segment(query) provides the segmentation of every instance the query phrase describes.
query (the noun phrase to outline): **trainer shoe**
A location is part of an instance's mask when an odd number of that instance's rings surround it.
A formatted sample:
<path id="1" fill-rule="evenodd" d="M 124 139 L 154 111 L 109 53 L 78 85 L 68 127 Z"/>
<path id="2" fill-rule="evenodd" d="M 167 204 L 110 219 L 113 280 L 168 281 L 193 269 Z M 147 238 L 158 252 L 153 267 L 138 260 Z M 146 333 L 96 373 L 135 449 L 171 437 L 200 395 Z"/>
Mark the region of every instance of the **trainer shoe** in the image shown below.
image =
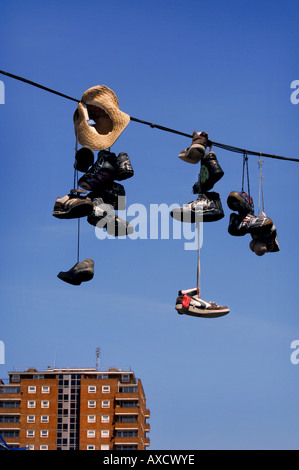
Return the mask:
<path id="1" fill-rule="evenodd" d="M 239 213 L 240 214 L 245 215 L 250 214 L 254 215 L 254 206 L 253 202 L 252 197 L 243 192 L 232 191 L 229 195 L 227 199 L 227 204 L 230 209 Z"/>
<path id="2" fill-rule="evenodd" d="M 106 230 L 109 235 L 116 236 L 125 236 L 134 232 L 133 226 L 123 219 L 119 217 L 114 211 L 111 205 L 105 203 L 102 198 L 97 198 L 93 200 L 93 211 L 87 218 L 88 223 L 98 228 L 102 228 Z"/>
<path id="3" fill-rule="evenodd" d="M 110 183 L 115 179 L 117 164 L 116 155 L 108 151 L 103 150 L 98 153 L 98 159 L 86 173 L 79 179 L 78 183 L 80 187 L 86 190 L 91 191 L 97 190 L 98 188 L 107 186 Z"/>
<path id="4" fill-rule="evenodd" d="M 186 162 L 194 164 L 198 163 L 205 154 L 206 148 L 208 145 L 208 133 L 204 132 L 196 132 L 194 129 L 193 133 L 191 146 L 185 149 L 179 154 L 179 158 Z"/>
<path id="5" fill-rule="evenodd" d="M 134 171 L 130 160 L 128 154 L 124 152 L 120 152 L 118 155 L 117 160 L 117 166 L 115 179 L 119 181 L 121 181 L 130 178 L 134 175 Z"/>
<path id="6" fill-rule="evenodd" d="M 230 216 L 228 231 L 231 235 L 236 236 L 242 236 L 248 233 L 253 235 L 258 234 L 262 234 L 270 231 L 273 225 L 273 221 L 265 216 L 261 214 L 257 216 L 249 214 L 244 217 L 240 214 L 232 213 Z"/>
<path id="7" fill-rule="evenodd" d="M 78 194 L 76 195 L 71 193 L 61 198 L 57 197 L 52 215 L 57 218 L 62 219 L 66 219 L 79 218 L 87 216 L 92 212 L 93 204 L 90 198 L 86 197 L 82 197 Z"/>
<path id="8" fill-rule="evenodd" d="M 211 151 L 205 154 L 201 161 L 201 167 L 200 172 L 198 176 L 198 182 L 194 184 L 193 189 L 193 193 L 197 194 L 208 191 L 213 188 L 216 182 L 220 180 L 223 177 L 224 173 L 220 166 L 215 153 Z"/>
<path id="9" fill-rule="evenodd" d="M 83 282 L 89 281 L 93 278 L 94 274 L 94 260 L 88 258 L 83 261 L 76 263 L 69 271 L 65 272 L 61 272 L 56 276 L 65 282 L 74 285 L 79 285 Z"/>
<path id="10" fill-rule="evenodd" d="M 190 222 L 192 223 L 201 221 L 206 222 L 217 221 L 224 217 L 224 213 L 221 202 L 219 194 L 215 192 L 206 192 L 208 193 L 199 194 L 197 200 L 190 202 L 182 207 L 173 209 L 170 214 L 174 219 L 183 222 Z"/>
<path id="11" fill-rule="evenodd" d="M 277 252 L 281 250 L 278 243 L 277 232 L 276 227 L 273 225 L 270 230 L 270 231 L 263 234 L 256 234 L 252 235 L 252 239 L 249 245 L 250 248 L 256 255 L 261 256 L 268 252 Z"/>
<path id="12" fill-rule="evenodd" d="M 225 306 L 220 306 L 213 302 L 207 302 L 201 299 L 198 294 L 198 289 L 191 289 L 188 291 L 179 291 L 178 296 L 176 300 L 176 304 L 175 308 L 179 314 L 185 314 L 198 317 L 214 318 L 226 315 L 230 312 L 229 308 Z"/>

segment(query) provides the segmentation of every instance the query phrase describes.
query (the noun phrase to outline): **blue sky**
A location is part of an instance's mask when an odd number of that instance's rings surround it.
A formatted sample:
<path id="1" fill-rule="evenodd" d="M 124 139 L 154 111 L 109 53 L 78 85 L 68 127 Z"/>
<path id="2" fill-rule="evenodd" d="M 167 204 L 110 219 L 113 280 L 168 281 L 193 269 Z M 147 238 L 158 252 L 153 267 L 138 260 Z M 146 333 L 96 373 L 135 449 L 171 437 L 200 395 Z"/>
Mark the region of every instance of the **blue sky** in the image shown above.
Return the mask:
<path id="1" fill-rule="evenodd" d="M 76 220 L 58 220 L 51 215 L 56 197 L 65 195 L 72 188 L 75 138 L 72 118 L 76 103 L 1 75 L 5 88 L 5 104 L 0 104 L 2 209 L 1 214 L 1 315 L 0 340 L 5 344 L 5 364 L 0 364 L 0 377 L 5 378 L 9 370 L 33 367 L 94 367 L 96 362 L 95 350 L 101 347 L 101 367 L 130 367 L 143 382 L 151 415 L 151 449 L 298 449 L 298 365 L 291 362 L 291 343 L 299 338 L 298 305 L 298 163 L 264 158 L 263 166 L 265 209 L 277 227 L 280 252 L 258 257 L 249 250 L 250 236 L 232 237 L 227 230 L 230 212 L 226 202 L 229 192 L 241 189 L 242 155 L 214 148 L 225 175 L 214 188 L 220 195 L 225 215 L 221 221 L 204 224 L 201 254 L 201 281 L 202 297 L 230 307 L 230 314 L 222 318 L 210 320 L 177 315 L 174 308 L 178 290 L 196 286 L 196 251 L 185 251 L 183 239 L 99 240 L 86 220 L 81 221 L 80 257 L 95 259 L 95 275 L 92 281 L 78 287 L 67 285 L 57 278 L 58 272 L 68 270 L 76 263 L 77 224 Z M 18 1 L 1 5 L 0 32 L 1 69 L 26 78 L 79 99 L 85 90 L 97 84 L 107 85 L 116 93 L 121 109 L 131 116 L 192 134 L 193 129 L 207 131 L 211 140 L 260 152 L 298 158 L 298 106 L 291 103 L 291 82 L 298 79 L 298 1 L 150 1 L 60 1 Z M 190 144 L 190 139 L 131 122 L 112 148 L 115 153 L 128 152 L 134 168 L 134 177 L 124 182 L 128 204 L 184 204 L 194 199 L 192 188 L 200 168 L 179 160 L 178 153 Z M 251 193 L 257 209 L 259 176 L 257 158 L 249 156 Z"/>

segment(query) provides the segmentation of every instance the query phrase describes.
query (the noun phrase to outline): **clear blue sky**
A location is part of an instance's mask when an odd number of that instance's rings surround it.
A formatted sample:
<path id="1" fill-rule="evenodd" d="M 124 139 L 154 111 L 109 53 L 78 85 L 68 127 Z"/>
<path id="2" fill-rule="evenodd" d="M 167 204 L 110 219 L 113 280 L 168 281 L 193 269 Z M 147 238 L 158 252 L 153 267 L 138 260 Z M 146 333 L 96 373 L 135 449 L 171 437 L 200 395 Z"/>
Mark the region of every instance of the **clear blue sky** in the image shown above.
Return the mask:
<path id="1" fill-rule="evenodd" d="M 263 163 L 265 210 L 277 227 L 280 252 L 259 258 L 249 250 L 250 236 L 233 237 L 227 233 L 230 212 L 225 201 L 230 191 L 241 189 L 242 155 L 214 149 L 225 174 L 214 188 L 220 194 L 225 216 L 221 221 L 205 224 L 201 254 L 201 277 L 202 297 L 230 307 L 230 314 L 222 318 L 210 320 L 177 315 L 174 308 L 178 290 L 194 287 L 196 283 L 196 251 L 185 251 L 183 239 L 99 240 L 86 220 L 81 221 L 81 258 L 92 257 L 95 263 L 95 275 L 92 281 L 78 287 L 67 285 L 57 278 L 58 272 L 67 270 L 76 263 L 77 224 L 75 220 L 57 220 L 52 215 L 55 199 L 68 193 L 72 186 L 75 138 L 72 118 L 76 103 L 0 75 L 5 85 L 5 104 L 0 106 L 1 142 L 1 312 L 0 339 L 5 345 L 5 364 L 0 364 L 0 377 L 5 378 L 10 370 L 31 367 L 94 367 L 96 362 L 95 350 L 101 347 L 101 367 L 130 367 L 142 380 L 151 412 L 151 449 L 298 449 L 298 388 L 299 366 L 291 363 L 291 342 L 299 339 L 298 297 L 298 163 L 267 159 Z M 87 88 L 99 84 L 109 86 L 117 95 L 121 109 L 131 116 L 153 122 L 191 134 L 194 129 L 208 131 L 211 140 L 248 149 L 299 158 L 298 131 L 299 106 L 291 103 L 291 81 L 299 79 L 298 60 L 298 1 L 292 1 L 142 1 L 30 1 L 16 1 L 1 4 L 0 33 L 0 69 L 19 75 L 79 99 Z M 179 160 L 178 153 L 190 144 L 190 139 L 131 122 L 111 149 L 117 153 L 123 150 L 129 154 L 135 171 L 134 177 L 124 182 L 128 204 L 185 204 L 193 199 L 192 188 L 200 167 Z M 259 176 L 257 157 L 249 157 L 251 191 L 257 209 Z"/>

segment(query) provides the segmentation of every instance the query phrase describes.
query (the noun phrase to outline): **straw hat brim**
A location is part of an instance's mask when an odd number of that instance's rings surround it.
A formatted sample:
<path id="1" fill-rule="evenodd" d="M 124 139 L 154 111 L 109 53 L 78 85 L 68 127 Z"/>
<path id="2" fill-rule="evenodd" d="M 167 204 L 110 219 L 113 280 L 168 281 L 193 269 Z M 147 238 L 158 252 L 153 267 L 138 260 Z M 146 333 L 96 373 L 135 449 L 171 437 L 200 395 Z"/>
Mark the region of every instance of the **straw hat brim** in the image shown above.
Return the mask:
<path id="1" fill-rule="evenodd" d="M 130 122 L 130 116 L 119 109 L 118 100 L 114 92 L 106 86 L 99 85 L 86 90 L 83 94 L 81 100 L 78 104 L 78 107 L 74 115 L 75 130 L 78 141 L 82 146 L 86 146 L 94 150 L 103 150 L 111 147 Z M 87 105 L 90 105 L 98 107 L 105 111 L 111 120 L 112 130 L 107 133 L 107 131 L 101 133 L 99 129 L 89 125 L 87 121 L 89 118 Z"/>

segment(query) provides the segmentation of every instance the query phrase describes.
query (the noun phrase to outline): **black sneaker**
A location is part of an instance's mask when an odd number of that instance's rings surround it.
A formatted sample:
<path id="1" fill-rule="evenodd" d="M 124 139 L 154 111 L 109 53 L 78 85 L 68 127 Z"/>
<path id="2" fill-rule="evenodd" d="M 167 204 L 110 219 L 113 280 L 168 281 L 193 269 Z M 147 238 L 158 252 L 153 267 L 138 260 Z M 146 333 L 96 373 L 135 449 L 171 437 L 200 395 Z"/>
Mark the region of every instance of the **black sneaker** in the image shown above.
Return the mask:
<path id="1" fill-rule="evenodd" d="M 221 202 L 219 194 L 215 192 L 206 192 L 208 193 L 199 194 L 197 200 L 190 202 L 182 207 L 178 208 L 172 210 L 170 214 L 174 219 L 183 222 L 190 222 L 192 223 L 201 221 L 206 222 L 216 221 L 221 219 L 224 217 L 224 213 Z"/>
<path id="2" fill-rule="evenodd" d="M 245 215 L 250 214 L 254 215 L 254 206 L 253 202 L 252 197 L 243 192 L 232 191 L 229 195 L 227 199 L 227 204 L 230 209 L 239 213 L 240 214 Z"/>
<path id="3" fill-rule="evenodd" d="M 198 176 L 198 182 L 194 184 L 193 189 L 193 193 L 197 194 L 208 191 L 213 188 L 216 182 L 220 180 L 223 177 L 224 173 L 220 166 L 215 153 L 211 151 L 205 154 L 201 161 L 201 168 L 200 172 Z"/>
<path id="4" fill-rule="evenodd" d="M 117 166 L 115 179 L 119 181 L 121 181 L 130 178 L 134 175 L 134 171 L 130 160 L 128 154 L 124 152 L 120 152 L 118 155 L 117 160 Z"/>
<path id="5" fill-rule="evenodd" d="M 249 245 L 250 248 L 256 255 L 261 256 L 268 252 L 276 252 L 280 251 L 277 235 L 277 231 L 275 226 L 273 225 L 269 231 L 262 234 L 253 234 L 252 239 Z"/>
<path id="6" fill-rule="evenodd" d="M 189 163 L 195 164 L 199 162 L 204 155 L 209 142 L 208 139 L 208 134 L 205 132 L 196 132 L 194 129 L 193 133 L 192 142 L 191 146 L 185 149 L 179 154 L 179 158 Z"/>
<path id="7" fill-rule="evenodd" d="M 124 186 L 119 183 L 114 182 L 104 187 L 100 187 L 98 190 L 90 192 L 87 196 L 92 200 L 99 198 L 103 199 L 103 202 L 112 206 L 114 210 L 126 210 L 126 195 Z"/>
<path id="8" fill-rule="evenodd" d="M 80 178 L 78 182 L 79 186 L 88 191 L 93 191 L 106 186 L 110 184 L 115 178 L 116 171 L 117 167 L 117 162 L 116 155 L 108 151 L 103 150 L 98 153 L 98 159 L 86 173 Z"/>
<path id="9" fill-rule="evenodd" d="M 231 235 L 236 236 L 242 236 L 249 233 L 253 235 L 258 234 L 263 234 L 270 231 L 273 225 L 273 221 L 269 218 L 263 215 L 256 216 L 248 213 L 245 217 L 243 215 L 232 213 L 230 216 L 228 231 Z"/>

